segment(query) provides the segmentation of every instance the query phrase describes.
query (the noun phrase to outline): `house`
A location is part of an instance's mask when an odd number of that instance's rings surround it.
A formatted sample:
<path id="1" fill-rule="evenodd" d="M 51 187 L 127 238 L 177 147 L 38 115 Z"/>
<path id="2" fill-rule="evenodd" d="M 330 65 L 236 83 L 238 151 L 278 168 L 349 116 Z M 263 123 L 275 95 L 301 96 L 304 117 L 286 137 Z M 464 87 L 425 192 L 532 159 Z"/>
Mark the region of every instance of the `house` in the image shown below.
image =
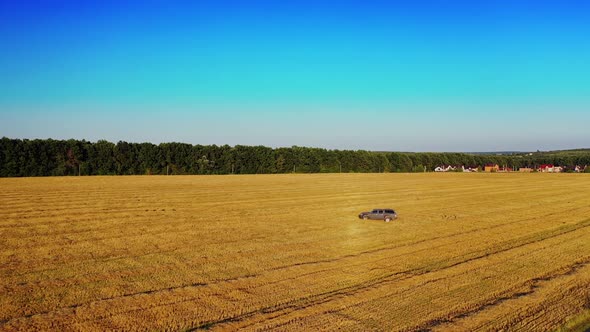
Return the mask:
<path id="1" fill-rule="evenodd" d="M 564 168 L 560 166 L 554 166 L 553 171 L 551 172 L 556 173 L 558 173 L 563 172 Z"/>
<path id="2" fill-rule="evenodd" d="M 552 173 L 554 168 L 554 165 L 552 164 L 543 164 L 539 166 L 538 171 L 541 172 L 547 172 Z"/>
<path id="3" fill-rule="evenodd" d="M 435 172 L 447 172 L 456 170 L 456 168 L 450 165 L 442 165 L 435 168 Z"/>
<path id="4" fill-rule="evenodd" d="M 519 172 L 529 172 L 527 173 L 533 172 L 533 168 L 527 167 L 521 167 L 520 169 L 519 167 Z"/>
<path id="5" fill-rule="evenodd" d="M 469 166 L 465 167 L 463 164 L 461 167 L 463 172 L 478 172 L 478 166 Z"/>
<path id="6" fill-rule="evenodd" d="M 501 172 L 511 172 L 514 170 L 510 167 L 505 166 L 507 167 L 502 166 L 504 167 L 500 167 L 498 171 Z"/>
<path id="7" fill-rule="evenodd" d="M 590 166 L 586 165 L 584 166 L 576 166 L 574 170 L 574 172 L 583 173 L 587 171 L 589 168 L 590 170 Z"/>
<path id="8" fill-rule="evenodd" d="M 497 164 L 486 164 L 484 168 L 484 171 L 487 172 L 498 172 L 499 170 L 499 165 Z"/>

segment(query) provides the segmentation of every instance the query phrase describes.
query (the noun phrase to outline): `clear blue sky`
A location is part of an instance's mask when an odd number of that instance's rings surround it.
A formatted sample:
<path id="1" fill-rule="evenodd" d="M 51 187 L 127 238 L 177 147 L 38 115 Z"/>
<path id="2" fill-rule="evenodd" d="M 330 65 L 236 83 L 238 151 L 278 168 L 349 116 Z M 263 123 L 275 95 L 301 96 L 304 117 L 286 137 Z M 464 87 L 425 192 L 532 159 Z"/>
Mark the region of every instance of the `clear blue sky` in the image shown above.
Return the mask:
<path id="1" fill-rule="evenodd" d="M 277 146 L 303 145 L 329 148 L 410 151 L 472 151 L 552 149 L 590 147 L 590 1 L 320 1 L 152 1 L 146 2 L 102 1 L 5 1 L 0 1 L 0 136 L 19 138 L 73 138 L 160 142 L 179 141 L 196 144 L 237 144 Z"/>

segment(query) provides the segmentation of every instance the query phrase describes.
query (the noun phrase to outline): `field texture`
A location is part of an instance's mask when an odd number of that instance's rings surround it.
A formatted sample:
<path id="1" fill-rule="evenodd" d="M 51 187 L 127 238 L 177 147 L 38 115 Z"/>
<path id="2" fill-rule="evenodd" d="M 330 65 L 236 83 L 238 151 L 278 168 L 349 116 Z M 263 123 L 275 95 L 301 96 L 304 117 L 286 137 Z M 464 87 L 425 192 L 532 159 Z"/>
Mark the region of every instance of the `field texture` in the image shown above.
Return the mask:
<path id="1" fill-rule="evenodd" d="M 388 330 L 482 331 L 510 330 L 543 331 L 556 329 L 571 319 L 587 313 L 590 306 L 590 176 L 581 174 L 318 174 L 308 175 L 91 177 L 0 179 L 0 330 L 238 330 L 330 330 L 373 331 Z M 401 218 L 394 222 L 360 221 L 357 213 L 376 207 L 395 208 Z"/>

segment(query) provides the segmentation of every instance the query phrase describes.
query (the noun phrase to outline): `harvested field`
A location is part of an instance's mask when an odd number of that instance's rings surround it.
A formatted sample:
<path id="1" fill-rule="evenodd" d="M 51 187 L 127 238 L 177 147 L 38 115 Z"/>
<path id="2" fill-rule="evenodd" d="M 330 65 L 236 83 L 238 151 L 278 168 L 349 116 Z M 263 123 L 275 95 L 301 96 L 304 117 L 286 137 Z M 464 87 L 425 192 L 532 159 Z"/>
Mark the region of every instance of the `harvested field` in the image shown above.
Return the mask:
<path id="1" fill-rule="evenodd" d="M 329 330 L 376 331 L 382 330 L 489 331 L 503 330 L 545 331 L 561 327 L 569 317 L 579 317 L 590 309 L 590 176 L 583 174 L 317 174 L 311 175 L 88 177 L 0 179 L 0 330 L 224 330 Z M 358 220 L 358 212 L 377 207 L 394 207 L 401 219 L 390 223 Z"/>

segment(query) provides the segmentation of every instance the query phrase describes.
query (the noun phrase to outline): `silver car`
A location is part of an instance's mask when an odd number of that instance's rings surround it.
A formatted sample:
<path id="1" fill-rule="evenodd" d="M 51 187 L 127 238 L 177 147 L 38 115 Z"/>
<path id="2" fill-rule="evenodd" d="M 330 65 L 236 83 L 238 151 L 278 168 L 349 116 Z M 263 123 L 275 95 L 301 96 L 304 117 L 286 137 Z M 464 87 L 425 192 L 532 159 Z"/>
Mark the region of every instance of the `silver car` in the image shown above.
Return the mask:
<path id="1" fill-rule="evenodd" d="M 364 212 L 360 213 L 358 217 L 361 219 L 366 220 L 384 220 L 385 222 L 389 222 L 392 220 L 397 219 L 397 213 L 392 209 L 374 209 L 370 212 Z"/>

